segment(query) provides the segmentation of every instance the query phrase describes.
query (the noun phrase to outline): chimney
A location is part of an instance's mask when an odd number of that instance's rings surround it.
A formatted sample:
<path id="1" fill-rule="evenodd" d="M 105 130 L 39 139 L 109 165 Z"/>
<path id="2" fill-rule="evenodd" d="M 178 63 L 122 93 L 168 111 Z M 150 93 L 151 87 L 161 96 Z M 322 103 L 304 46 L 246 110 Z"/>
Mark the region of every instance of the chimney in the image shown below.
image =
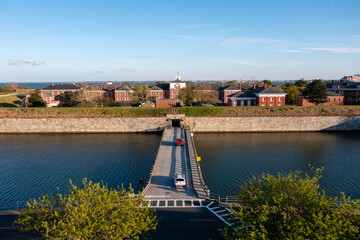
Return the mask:
<path id="1" fill-rule="evenodd" d="M 209 82 L 208 85 L 209 90 L 211 90 L 211 84 Z"/>
<path id="2" fill-rule="evenodd" d="M 258 83 L 258 87 L 260 88 L 261 87 L 261 83 Z"/>
<path id="3" fill-rule="evenodd" d="M 116 89 L 117 85 L 115 83 L 114 86 L 114 92 Z"/>
<path id="4" fill-rule="evenodd" d="M 100 90 L 102 94 L 102 92 L 103 87 L 101 83 L 100 86 Z"/>
<path id="5" fill-rule="evenodd" d="M 241 81 L 239 84 L 239 89 L 242 90 L 241 85 Z"/>
<path id="6" fill-rule="evenodd" d="M 53 86 L 54 86 L 54 83 L 50 84 Z"/>
<path id="7" fill-rule="evenodd" d="M 253 85 L 254 91 L 256 88 L 256 83 L 254 81 Z"/>
<path id="8" fill-rule="evenodd" d="M 267 88 L 267 84 L 265 82 L 264 86 L 265 90 Z"/>

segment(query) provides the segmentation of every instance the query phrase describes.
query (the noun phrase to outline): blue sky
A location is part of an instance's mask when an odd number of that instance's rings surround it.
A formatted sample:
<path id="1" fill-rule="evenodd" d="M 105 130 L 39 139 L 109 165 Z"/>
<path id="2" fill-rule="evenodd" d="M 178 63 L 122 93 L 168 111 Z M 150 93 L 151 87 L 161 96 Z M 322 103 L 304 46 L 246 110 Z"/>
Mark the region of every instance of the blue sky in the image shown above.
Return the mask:
<path id="1" fill-rule="evenodd" d="M 256 79 L 285 80 L 305 78 L 338 79 L 345 75 L 360 74 L 360 0 L 236 0 L 232 1 L 172 0 L 95 1 L 9 0 L 0 0 L 0 82 L 15 81 L 83 81 L 172 80 L 178 71 L 184 80 L 246 80 Z"/>

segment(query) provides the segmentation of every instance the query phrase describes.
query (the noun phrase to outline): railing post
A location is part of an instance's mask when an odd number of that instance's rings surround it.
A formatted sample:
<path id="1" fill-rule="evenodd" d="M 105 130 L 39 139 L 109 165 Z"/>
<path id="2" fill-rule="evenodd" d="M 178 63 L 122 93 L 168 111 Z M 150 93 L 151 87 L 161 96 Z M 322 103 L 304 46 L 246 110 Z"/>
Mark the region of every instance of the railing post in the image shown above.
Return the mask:
<path id="1" fill-rule="evenodd" d="M 218 203 L 220 203 L 220 195 L 218 195 Z"/>

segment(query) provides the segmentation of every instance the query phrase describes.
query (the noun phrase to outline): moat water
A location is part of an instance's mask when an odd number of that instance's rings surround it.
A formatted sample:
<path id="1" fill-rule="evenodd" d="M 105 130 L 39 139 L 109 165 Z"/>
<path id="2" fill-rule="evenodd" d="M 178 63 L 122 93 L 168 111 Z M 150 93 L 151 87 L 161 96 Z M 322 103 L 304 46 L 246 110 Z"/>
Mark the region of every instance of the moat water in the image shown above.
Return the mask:
<path id="1" fill-rule="evenodd" d="M 203 176 L 212 193 L 223 195 L 235 195 L 237 192 L 241 183 L 254 176 L 259 176 L 263 173 L 277 174 L 279 172 L 286 174 L 298 170 L 311 176 L 312 172 L 309 165 L 315 168 L 320 168 L 324 167 L 323 176 L 319 182 L 321 187 L 328 195 L 335 196 L 340 196 L 342 192 L 354 198 L 360 198 L 360 132 L 342 132 L 340 133 L 232 133 L 210 134 L 195 134 L 194 137 L 198 153 L 203 158 L 201 163 Z"/>
<path id="2" fill-rule="evenodd" d="M 62 193 L 68 189 L 70 179 L 79 186 L 84 177 L 95 182 L 104 181 L 109 187 L 116 188 L 123 183 L 125 188 L 131 184 L 135 191 L 140 191 L 139 177 L 147 178 L 158 149 L 161 138 L 161 134 L 38 134 L 8 135 L 0 135 L 0 209 L 10 202 L 22 202 L 34 198 L 40 197 L 42 193 L 56 193 L 58 187 Z M 329 195 L 336 196 L 342 192 L 355 198 L 360 198 L 360 133 L 355 132 L 349 133 L 240 133 L 194 134 L 195 141 L 198 153 L 202 158 L 201 165 L 205 181 L 213 194 L 230 195 L 235 195 L 241 183 L 253 176 L 258 176 L 265 172 L 273 174 L 280 172 L 287 174 L 292 171 L 300 170 L 311 175 L 309 164 L 314 167 L 324 167 L 323 177 L 320 181 L 320 185 Z"/>

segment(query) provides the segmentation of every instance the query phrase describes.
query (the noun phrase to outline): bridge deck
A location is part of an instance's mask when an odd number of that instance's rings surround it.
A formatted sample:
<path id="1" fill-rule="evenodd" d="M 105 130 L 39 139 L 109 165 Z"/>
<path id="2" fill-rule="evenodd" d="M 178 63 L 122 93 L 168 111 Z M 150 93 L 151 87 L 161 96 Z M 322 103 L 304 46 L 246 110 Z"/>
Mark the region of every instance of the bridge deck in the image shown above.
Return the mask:
<path id="1" fill-rule="evenodd" d="M 198 198 L 195 190 L 188 184 L 192 182 L 190 167 L 186 150 L 186 140 L 183 128 L 173 127 L 164 130 L 163 137 L 155 162 L 153 173 L 149 187 L 144 194 L 147 199 L 191 199 Z M 187 184 L 184 189 L 183 187 L 177 188 L 174 185 L 174 174 L 180 174 L 185 175 Z M 184 139 L 184 146 L 176 146 L 176 138 L 180 137 Z"/>

